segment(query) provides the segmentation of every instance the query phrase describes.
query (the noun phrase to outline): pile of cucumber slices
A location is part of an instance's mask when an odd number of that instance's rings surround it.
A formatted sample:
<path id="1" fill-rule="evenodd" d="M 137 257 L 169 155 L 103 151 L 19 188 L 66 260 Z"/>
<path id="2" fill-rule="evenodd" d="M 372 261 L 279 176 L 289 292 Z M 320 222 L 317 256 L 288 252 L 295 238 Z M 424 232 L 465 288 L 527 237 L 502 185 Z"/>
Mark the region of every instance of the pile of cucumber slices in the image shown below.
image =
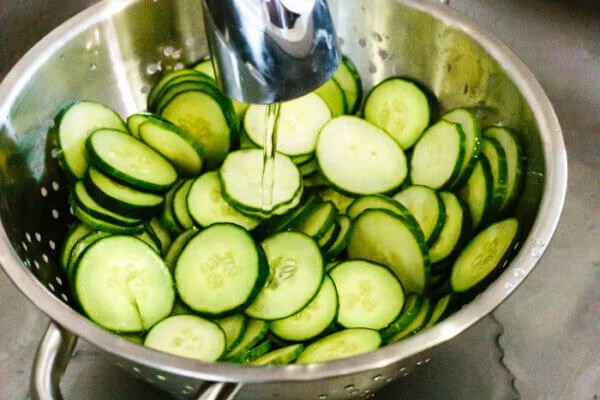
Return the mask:
<path id="1" fill-rule="evenodd" d="M 163 73 L 148 95 L 147 111 L 128 116 L 126 121 L 107 106 L 91 101 L 79 101 L 60 110 L 51 133 L 59 152 L 59 162 L 70 183 L 70 205 L 75 219 L 64 241 L 60 260 L 79 310 L 98 325 L 154 349 L 204 361 L 221 361 L 259 365 L 320 362 L 367 352 L 423 331 L 471 299 L 500 271 L 517 243 L 519 224 L 510 214 L 521 193 L 524 159 L 519 137 L 507 127 L 493 126 L 482 129 L 472 109 L 457 108 L 439 116 L 437 100 L 426 87 L 411 79 L 392 77 L 376 85 L 363 100 L 361 78 L 346 56 L 336 74 L 318 90 L 280 105 L 271 212 L 263 210 L 262 175 L 266 106 L 245 104 L 228 99 L 216 85 L 210 60 L 192 67 Z"/>

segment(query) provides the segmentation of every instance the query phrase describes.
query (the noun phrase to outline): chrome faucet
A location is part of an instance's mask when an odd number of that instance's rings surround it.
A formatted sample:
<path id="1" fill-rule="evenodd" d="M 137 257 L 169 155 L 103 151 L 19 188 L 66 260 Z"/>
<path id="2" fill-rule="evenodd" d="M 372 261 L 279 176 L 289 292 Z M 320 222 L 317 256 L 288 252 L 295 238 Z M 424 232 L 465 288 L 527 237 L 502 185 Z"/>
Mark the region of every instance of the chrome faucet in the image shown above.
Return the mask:
<path id="1" fill-rule="evenodd" d="M 326 0 L 203 0 L 205 25 L 208 41 L 217 78 L 226 94 L 237 100 L 250 103 L 269 104 L 298 97 L 320 86 L 332 76 L 341 61 L 334 27 Z"/>

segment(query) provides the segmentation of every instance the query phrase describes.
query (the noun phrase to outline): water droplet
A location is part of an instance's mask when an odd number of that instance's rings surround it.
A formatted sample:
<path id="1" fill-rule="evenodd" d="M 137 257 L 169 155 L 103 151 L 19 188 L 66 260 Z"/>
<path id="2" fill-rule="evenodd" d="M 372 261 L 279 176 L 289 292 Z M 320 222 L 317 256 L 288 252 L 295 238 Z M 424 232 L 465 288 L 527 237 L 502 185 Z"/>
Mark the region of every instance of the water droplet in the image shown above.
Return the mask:
<path id="1" fill-rule="evenodd" d="M 173 47 L 169 46 L 168 46 L 164 48 L 163 52 L 164 56 L 169 57 L 173 54 L 174 50 Z"/>
<path id="2" fill-rule="evenodd" d="M 367 47 L 366 46 L 366 40 L 364 38 L 360 38 L 358 41 L 359 46 L 363 48 Z"/>
<path id="3" fill-rule="evenodd" d="M 337 37 L 337 42 L 339 46 L 340 46 L 344 45 L 344 41 L 345 42 L 343 38 L 340 36 Z"/>
<path id="4" fill-rule="evenodd" d="M 425 363 L 429 363 L 431 360 L 432 359 L 428 358 L 424 360 Z"/>
<path id="5" fill-rule="evenodd" d="M 400 368 L 399 371 L 401 373 L 405 372 L 405 371 L 408 369 L 404 366 Z"/>
<path id="6" fill-rule="evenodd" d="M 544 242 L 539 241 L 535 240 L 530 255 L 533 257 L 541 257 L 544 251 L 545 246 Z"/>
<path id="7" fill-rule="evenodd" d="M 386 379 L 386 383 L 389 383 L 393 381 L 393 378 L 390 377 Z"/>
<path id="8" fill-rule="evenodd" d="M 142 94 L 147 94 L 149 90 L 149 87 L 146 85 L 142 87 L 140 91 L 141 91 Z"/>
<path id="9" fill-rule="evenodd" d="M 416 366 L 421 366 L 424 362 L 420 360 L 421 361 L 417 361 L 416 363 Z"/>
<path id="10" fill-rule="evenodd" d="M 97 65 L 94 63 L 90 63 L 89 68 L 90 70 L 95 71 L 97 69 Z"/>
<path id="11" fill-rule="evenodd" d="M 511 282 L 505 282 L 504 285 L 505 290 L 512 290 L 514 286 Z"/>
<path id="12" fill-rule="evenodd" d="M 383 39 L 380 33 L 376 32 L 373 32 L 371 35 L 376 41 L 381 42 Z"/>
<path id="13" fill-rule="evenodd" d="M 64 61 L 65 57 L 64 54 L 61 54 L 59 57 L 60 61 Z"/>
<path id="14" fill-rule="evenodd" d="M 59 156 L 60 152 L 60 150 L 56 148 L 53 148 L 51 151 L 51 156 L 54 160 L 55 159 Z"/>
<path id="15" fill-rule="evenodd" d="M 377 72 L 377 68 L 373 63 L 369 63 L 369 68 L 368 68 L 370 73 L 373 74 Z"/>
<path id="16" fill-rule="evenodd" d="M 179 70 L 184 68 L 184 64 L 180 62 L 179 62 L 175 64 L 173 68 L 175 70 Z"/>
<path id="17" fill-rule="evenodd" d="M 351 384 L 346 386 L 345 385 L 345 390 L 350 392 L 351 391 L 355 390 L 355 385 Z"/>
<path id="18" fill-rule="evenodd" d="M 328 395 L 327 397 L 327 394 L 322 394 L 318 396 L 317 399 L 319 400 L 323 400 L 327 399 Z"/>
<path id="19" fill-rule="evenodd" d="M 55 126 L 55 122 L 54 119 L 49 119 L 48 122 L 48 126 L 49 128 L 53 128 Z"/>
<path id="20" fill-rule="evenodd" d="M 175 61 L 176 60 L 180 59 L 182 54 L 182 50 L 180 49 L 178 49 L 173 52 L 172 57 Z"/>
<path id="21" fill-rule="evenodd" d="M 152 63 L 147 65 L 146 72 L 148 75 L 152 75 L 156 73 L 158 71 L 158 67 L 157 64 Z"/>
<path id="22" fill-rule="evenodd" d="M 380 375 L 377 375 L 372 378 L 375 381 L 380 381 L 384 379 L 384 376 Z"/>

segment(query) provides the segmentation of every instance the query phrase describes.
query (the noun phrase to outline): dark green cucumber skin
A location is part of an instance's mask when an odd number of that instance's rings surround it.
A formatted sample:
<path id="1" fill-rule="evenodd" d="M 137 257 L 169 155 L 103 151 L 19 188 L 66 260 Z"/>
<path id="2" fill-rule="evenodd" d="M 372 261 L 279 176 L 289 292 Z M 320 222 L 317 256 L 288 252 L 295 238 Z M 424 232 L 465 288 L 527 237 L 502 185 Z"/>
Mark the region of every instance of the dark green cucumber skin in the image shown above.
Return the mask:
<path id="1" fill-rule="evenodd" d="M 154 206 L 148 206 L 148 207 L 137 205 L 128 204 L 110 196 L 103 192 L 102 189 L 97 186 L 90 177 L 88 172 L 83 181 L 87 191 L 94 199 L 100 205 L 114 212 L 128 217 L 135 218 L 145 219 L 157 214 L 163 206 L 164 201 Z"/>
<path id="2" fill-rule="evenodd" d="M 321 208 L 327 205 L 331 208 L 331 212 L 327 216 L 326 220 L 321 226 L 319 230 L 312 236 L 309 235 L 314 241 L 318 243 L 318 242 L 336 222 L 338 215 L 337 209 L 333 203 L 329 201 L 320 204 Z M 298 218 L 295 225 L 290 226 L 291 230 L 298 230 L 305 219 L 301 218 Z M 312 211 L 303 217 L 307 219 L 311 217 Z M 316 213 L 319 209 L 319 207 L 316 207 L 312 210 Z M 325 246 L 322 247 L 325 248 Z"/>
<path id="3" fill-rule="evenodd" d="M 504 150 L 498 141 L 495 138 L 487 137 L 482 138 L 482 144 L 487 143 L 492 146 L 497 154 L 498 159 L 498 163 L 497 167 L 498 171 L 498 182 L 493 181 L 492 204 L 491 218 L 495 220 L 499 217 L 502 205 L 504 202 L 507 195 L 507 182 L 508 176 L 506 155 Z M 487 158 L 485 154 L 482 151 L 481 158 Z M 491 167 L 491 160 L 488 159 L 488 164 L 489 162 Z"/>
<path id="4" fill-rule="evenodd" d="M 116 224 L 91 216 L 80 207 L 78 201 L 71 201 L 70 204 L 73 210 L 74 216 L 87 225 L 96 230 L 108 232 L 116 234 L 137 234 L 143 232 L 144 228 L 143 222 L 142 224 L 131 226 L 127 226 Z"/>
<path id="5" fill-rule="evenodd" d="M 155 112 L 160 115 L 164 109 L 164 108 L 177 94 L 192 90 L 199 91 L 211 95 L 211 96 L 216 93 L 220 93 L 218 88 L 215 87 L 213 83 L 205 81 L 189 80 L 191 81 L 184 81 L 173 84 L 168 84 L 162 91 L 162 92 L 157 99 Z"/>
<path id="6" fill-rule="evenodd" d="M 185 83 L 199 83 L 212 86 L 213 88 L 218 89 L 215 81 L 202 72 L 196 71 L 187 74 L 176 76 L 167 81 L 167 82 L 156 95 L 154 102 L 151 106 L 151 109 L 158 111 L 162 109 L 161 103 L 164 103 L 164 100 L 172 96 L 176 91 L 171 90 L 180 84 Z"/>
<path id="7" fill-rule="evenodd" d="M 71 190 L 69 195 L 68 202 L 73 208 L 78 207 L 90 216 L 99 220 L 106 222 L 106 223 L 126 227 L 135 227 L 139 226 L 143 224 L 143 219 L 133 219 L 123 216 L 123 219 L 109 215 L 102 213 L 83 203 L 78 197 L 75 190 Z"/>
<path id="8" fill-rule="evenodd" d="M 204 147 L 196 141 L 184 130 L 175 125 L 169 121 L 161 117 L 152 117 L 151 118 L 139 125 L 140 133 L 141 138 L 141 134 L 142 126 L 146 124 L 152 124 L 164 129 L 173 131 L 179 136 L 185 140 L 196 152 L 201 158 L 205 157 L 204 156 Z"/>
<path id="9" fill-rule="evenodd" d="M 391 323 L 388 327 L 381 330 L 381 335 L 384 342 L 386 342 L 413 322 L 421 309 L 424 300 L 423 296 L 415 294 L 416 298 L 415 302 L 410 309 L 402 310 L 402 311 L 395 321 Z"/>
<path id="10" fill-rule="evenodd" d="M 211 313 L 204 310 L 198 310 L 186 303 L 182 297 L 181 301 L 189 308 L 200 315 L 205 316 L 208 318 L 222 318 L 242 311 L 250 305 L 256 298 L 266 283 L 270 273 L 270 269 L 266 255 L 261 246 L 255 244 L 258 256 L 258 271 L 257 278 L 253 287 L 245 302 L 231 309 L 218 313 Z M 192 240 L 202 231 L 198 231 L 191 237 L 187 240 L 180 253 L 185 249 L 191 240 Z M 217 223 L 210 226 L 221 225 L 234 226 L 241 229 L 238 225 L 227 223 Z M 175 261 L 175 269 L 176 267 L 178 261 Z"/>
<path id="11" fill-rule="evenodd" d="M 436 196 L 438 207 L 438 218 L 435 226 L 429 238 L 426 239 L 427 246 L 431 246 L 437 239 L 443 228 L 445 222 L 446 216 L 445 207 L 441 198 L 438 193 L 434 191 Z M 408 215 L 411 215 L 407 219 L 411 220 L 411 224 L 414 221 L 421 232 L 422 232 L 416 219 L 408 209 L 398 201 L 394 199 L 393 200 L 400 204 L 401 207 L 405 208 Z M 412 187 L 421 185 L 411 185 Z"/>
<path id="12" fill-rule="evenodd" d="M 361 106 L 364 94 L 364 88 L 363 90 L 362 80 L 354 64 L 347 56 L 343 55 L 342 58 L 342 62 L 346 67 L 356 82 L 357 94 L 356 102 L 352 105 L 348 105 L 348 114 L 356 114 L 359 110 Z"/>
<path id="13" fill-rule="evenodd" d="M 186 181 L 180 180 L 174 184 L 172 188 L 165 194 L 165 200 L 163 204 L 163 210 L 160 217 L 160 220 L 162 224 L 169 232 L 172 236 L 176 236 L 185 230 L 178 222 L 175 218 L 173 211 L 173 200 L 175 193 L 180 186 Z"/>
<path id="14" fill-rule="evenodd" d="M 191 75 L 195 75 L 201 72 L 189 68 L 176 71 L 165 71 L 161 73 L 157 80 L 153 85 L 147 97 L 147 107 L 149 111 L 153 109 L 159 94 L 172 80 L 176 78 Z M 167 80 L 166 78 L 170 76 Z"/>
<path id="15" fill-rule="evenodd" d="M 466 205 L 467 213 L 470 223 L 471 229 L 471 233 L 475 233 L 479 228 L 484 227 L 488 224 L 492 216 L 492 202 L 493 180 L 491 171 L 491 167 L 488 161 L 485 157 L 480 157 L 477 162 L 481 162 L 485 181 L 486 191 L 486 196 L 484 208 L 481 219 L 478 225 L 476 226 L 471 214 L 470 208 L 466 200 L 462 198 L 459 193 L 462 188 L 459 188 L 454 192 L 461 203 Z"/>

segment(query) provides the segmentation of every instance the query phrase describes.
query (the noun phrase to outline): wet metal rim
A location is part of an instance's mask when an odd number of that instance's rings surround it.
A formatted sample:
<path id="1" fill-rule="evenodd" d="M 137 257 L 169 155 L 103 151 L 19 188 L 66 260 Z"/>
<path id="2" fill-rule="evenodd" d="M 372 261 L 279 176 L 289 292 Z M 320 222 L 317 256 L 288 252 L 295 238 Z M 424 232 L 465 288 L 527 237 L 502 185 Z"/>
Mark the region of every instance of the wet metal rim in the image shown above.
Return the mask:
<path id="1" fill-rule="evenodd" d="M 552 237 L 558 222 L 566 194 L 567 174 L 566 152 L 559 122 L 549 100 L 534 76 L 516 56 L 502 43 L 470 22 L 458 12 L 442 4 L 417 0 L 403 0 L 403 4 L 436 17 L 444 23 L 473 37 L 494 59 L 498 60 L 530 106 L 539 129 L 545 157 L 545 182 L 538 215 L 526 242 L 503 274 L 471 303 L 426 332 L 370 353 L 354 357 L 350 363 L 348 359 L 310 365 L 294 365 L 283 367 L 248 367 L 222 363 L 205 363 L 158 352 L 130 342 L 97 326 L 52 295 L 27 269 L 11 245 L 4 228 L 0 226 L 0 262 L 10 278 L 34 304 L 56 322 L 83 339 L 114 355 L 124 357 L 134 362 L 169 373 L 205 380 L 238 382 L 309 381 L 362 372 L 387 366 L 433 347 L 454 337 L 491 312 L 520 284 L 536 264 Z M 0 86 L 0 124 L 6 124 L 10 107 L 30 77 L 71 38 L 91 26 L 114 15 L 137 1 L 128 0 L 117 2 L 101 2 L 80 13 L 50 33 L 29 51 L 14 67 Z"/>

